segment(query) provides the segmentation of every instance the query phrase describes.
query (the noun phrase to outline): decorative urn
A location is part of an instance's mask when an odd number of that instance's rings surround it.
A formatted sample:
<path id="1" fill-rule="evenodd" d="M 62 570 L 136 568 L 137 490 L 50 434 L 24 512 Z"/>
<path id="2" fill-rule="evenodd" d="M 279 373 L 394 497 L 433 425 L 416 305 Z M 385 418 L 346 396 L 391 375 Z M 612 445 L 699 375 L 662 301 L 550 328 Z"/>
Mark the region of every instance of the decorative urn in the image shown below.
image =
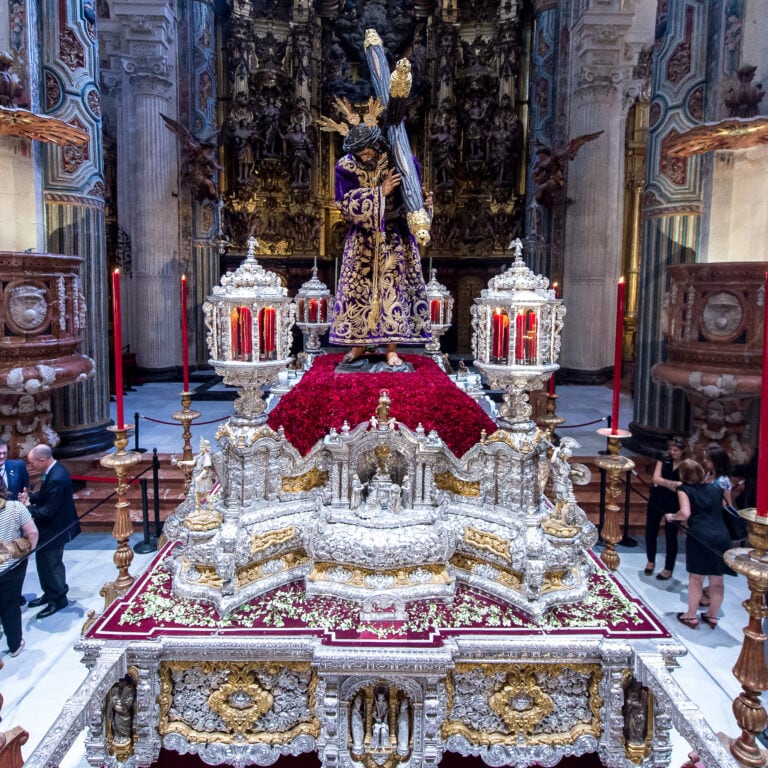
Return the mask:
<path id="1" fill-rule="evenodd" d="M 517 238 L 512 244 L 515 252 L 515 259 L 511 267 L 502 274 L 491 279 L 471 309 L 473 330 L 472 345 L 475 366 L 486 378 L 491 388 L 505 389 L 504 402 L 499 410 L 505 426 L 527 429 L 530 425 L 531 407 L 528 401 L 528 392 L 541 388 L 559 367 L 557 363 L 565 308 L 555 294 L 546 277 L 534 275 L 522 261 L 523 243 Z"/>
<path id="2" fill-rule="evenodd" d="M 255 259 L 257 240 L 251 236 L 248 241 L 247 257 L 236 271 L 222 277 L 220 285 L 214 287 L 203 308 L 208 332 L 207 339 L 211 364 L 226 384 L 239 388 L 239 396 L 234 405 L 237 416 L 255 423 L 263 423 L 266 419 L 265 404 L 262 398 L 262 386 L 273 384 L 291 360 L 290 353 L 292 338 L 290 331 L 295 321 L 296 308 L 277 274 L 265 270 Z"/>

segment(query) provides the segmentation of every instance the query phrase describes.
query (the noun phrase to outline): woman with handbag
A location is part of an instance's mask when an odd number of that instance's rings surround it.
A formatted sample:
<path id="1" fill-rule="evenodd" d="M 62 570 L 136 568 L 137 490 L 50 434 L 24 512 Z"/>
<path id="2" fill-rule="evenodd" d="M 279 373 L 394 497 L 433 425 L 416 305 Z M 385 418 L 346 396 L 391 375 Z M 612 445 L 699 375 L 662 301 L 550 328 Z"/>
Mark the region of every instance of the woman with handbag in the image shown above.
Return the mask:
<path id="1" fill-rule="evenodd" d="M 675 436 L 668 440 L 666 454 L 656 461 L 653 476 L 653 483 L 648 500 L 645 534 L 646 543 L 647 561 L 644 574 L 648 576 L 653 574 L 657 549 L 657 538 L 661 524 L 667 514 L 676 512 L 679 508 L 677 490 L 681 485 L 678 469 L 681 461 L 687 457 L 687 446 L 683 437 Z M 665 581 L 671 579 L 678 551 L 678 526 L 665 523 L 665 534 L 666 548 L 663 570 L 656 575 L 656 580 Z"/>
<path id="2" fill-rule="evenodd" d="M 3 490 L 0 494 L 0 621 L 8 643 L 8 651 L 12 657 L 17 657 L 23 647 L 21 611 L 21 601 L 22 589 L 27 567 L 27 554 L 36 546 L 38 539 L 38 530 L 27 508 L 21 502 L 6 499 L 7 491 Z"/>

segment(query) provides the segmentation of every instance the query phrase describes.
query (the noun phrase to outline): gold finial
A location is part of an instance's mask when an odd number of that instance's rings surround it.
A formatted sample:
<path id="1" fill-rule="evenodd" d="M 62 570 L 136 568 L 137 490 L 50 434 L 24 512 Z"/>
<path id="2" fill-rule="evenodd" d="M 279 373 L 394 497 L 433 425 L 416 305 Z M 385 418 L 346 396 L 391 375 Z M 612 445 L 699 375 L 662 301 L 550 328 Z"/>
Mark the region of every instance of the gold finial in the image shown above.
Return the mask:
<path id="1" fill-rule="evenodd" d="M 366 30 L 364 41 L 364 45 L 366 49 L 371 46 L 379 46 L 384 45 L 381 38 L 376 30 L 372 28 Z"/>
<path id="2" fill-rule="evenodd" d="M 405 98 L 409 96 L 412 85 L 411 64 L 406 58 L 398 60 L 395 68 L 390 77 L 390 96 L 393 98 Z"/>
<path id="3" fill-rule="evenodd" d="M 380 395 L 376 412 L 376 417 L 379 424 L 385 426 L 388 422 L 389 418 L 391 401 L 387 389 L 380 390 Z"/>

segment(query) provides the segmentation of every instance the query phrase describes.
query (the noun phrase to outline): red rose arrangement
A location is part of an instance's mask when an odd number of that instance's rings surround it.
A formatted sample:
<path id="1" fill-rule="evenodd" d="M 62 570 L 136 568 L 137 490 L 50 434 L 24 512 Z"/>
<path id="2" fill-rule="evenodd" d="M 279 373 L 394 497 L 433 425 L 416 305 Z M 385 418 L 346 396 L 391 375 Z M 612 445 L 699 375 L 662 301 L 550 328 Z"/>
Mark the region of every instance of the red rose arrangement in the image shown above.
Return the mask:
<path id="1" fill-rule="evenodd" d="M 391 401 L 390 416 L 414 430 L 421 424 L 428 434 L 433 429 L 455 455 L 460 456 L 480 440 L 482 429 L 490 436 L 498 427 L 474 400 L 456 386 L 431 358 L 418 355 L 401 355 L 415 370 L 407 373 L 336 373 L 335 369 L 341 360 L 342 354 L 329 354 L 318 357 L 296 386 L 282 397 L 269 416 L 268 425 L 276 430 L 282 425 L 287 438 L 303 456 L 334 427 L 340 431 L 345 421 L 353 428 L 375 415 L 380 390 L 387 389 Z"/>

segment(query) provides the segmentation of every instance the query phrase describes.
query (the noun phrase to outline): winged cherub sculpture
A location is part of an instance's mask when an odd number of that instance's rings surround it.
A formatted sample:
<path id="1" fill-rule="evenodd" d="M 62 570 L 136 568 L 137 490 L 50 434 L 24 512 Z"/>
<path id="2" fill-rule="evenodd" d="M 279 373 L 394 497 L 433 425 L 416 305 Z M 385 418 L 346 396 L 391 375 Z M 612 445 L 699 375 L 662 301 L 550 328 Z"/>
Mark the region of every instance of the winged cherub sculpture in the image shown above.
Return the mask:
<path id="1" fill-rule="evenodd" d="M 581 146 L 599 137 L 605 131 L 600 131 L 575 137 L 565 147 L 555 151 L 537 141 L 535 150 L 536 160 L 532 176 L 534 184 L 534 195 L 536 202 L 549 209 L 554 205 L 556 193 L 563 189 L 566 183 L 565 170 L 567 162 L 575 158 Z"/>

